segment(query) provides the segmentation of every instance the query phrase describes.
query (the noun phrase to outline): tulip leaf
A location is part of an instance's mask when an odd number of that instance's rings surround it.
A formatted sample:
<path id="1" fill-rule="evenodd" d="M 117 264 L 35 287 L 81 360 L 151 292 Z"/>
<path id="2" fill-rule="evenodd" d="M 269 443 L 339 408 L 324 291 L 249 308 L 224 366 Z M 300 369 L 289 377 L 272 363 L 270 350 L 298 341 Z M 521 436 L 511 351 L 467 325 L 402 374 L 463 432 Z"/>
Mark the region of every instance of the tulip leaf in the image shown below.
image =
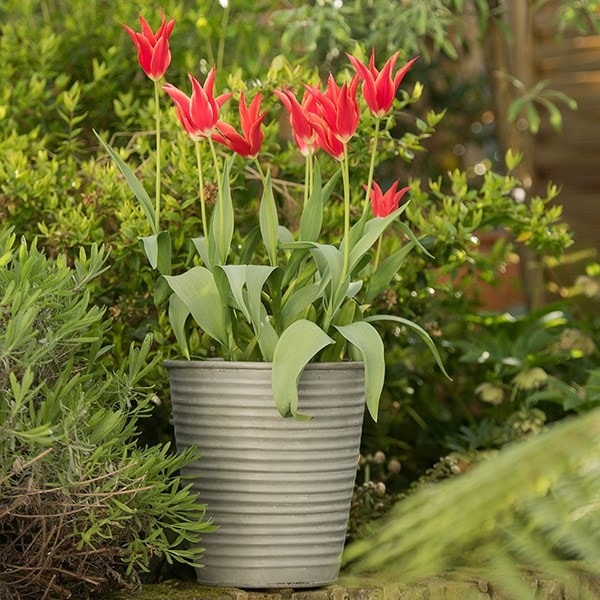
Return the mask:
<path id="1" fill-rule="evenodd" d="M 370 414 L 374 421 L 377 422 L 379 402 L 384 383 L 385 373 L 385 358 L 384 345 L 380 335 L 374 327 L 365 321 L 357 321 L 346 325 L 336 326 L 336 328 L 351 344 L 357 348 L 363 360 L 365 367 L 365 400 Z"/>
<path id="2" fill-rule="evenodd" d="M 229 179 L 231 166 L 235 155 L 231 155 L 225 160 L 222 177 L 220 193 L 215 204 L 211 220 L 208 245 L 211 264 L 215 265 L 220 264 L 225 264 L 227 257 L 229 253 L 234 230 L 234 214 Z"/>
<path id="3" fill-rule="evenodd" d="M 324 347 L 334 342 L 318 325 L 310 321 L 302 319 L 294 322 L 281 335 L 274 351 L 272 371 L 272 390 L 276 406 L 282 416 L 287 417 L 291 416 L 301 419 L 306 419 L 307 417 L 298 413 L 298 383 L 303 370 L 312 358 Z"/>
<path id="4" fill-rule="evenodd" d="M 320 235 L 322 224 L 324 206 L 331 194 L 341 175 L 341 169 L 338 169 L 323 187 L 322 182 L 319 164 L 315 160 L 313 170 L 312 189 L 311 193 L 303 209 L 301 218 L 299 239 L 306 241 L 317 241 Z"/>
<path id="5" fill-rule="evenodd" d="M 162 277 L 158 277 L 155 287 L 153 297 L 154 302 L 156 306 L 159 306 L 169 299 L 172 294 L 172 291 L 166 280 Z"/>
<path id="6" fill-rule="evenodd" d="M 157 234 L 140 238 L 146 255 L 153 269 L 158 269 L 159 273 L 163 275 L 171 275 L 171 240 L 169 231 L 162 231 Z"/>
<path id="7" fill-rule="evenodd" d="M 421 242 L 407 224 L 399 220 L 396 224 L 405 234 L 409 239 L 419 250 L 425 254 L 430 258 L 435 258 L 422 244 Z"/>
<path id="8" fill-rule="evenodd" d="M 139 202 L 149 224 L 153 234 L 158 234 L 156 222 L 156 218 L 155 209 L 151 199 L 142 184 L 133 171 L 110 145 L 104 141 L 98 133 L 94 130 L 94 134 L 111 157 L 121 172 L 130 188 Z"/>
<path id="9" fill-rule="evenodd" d="M 190 315 L 190 312 L 186 305 L 179 297 L 179 296 L 173 293 L 170 297 L 169 302 L 169 319 L 176 339 L 185 357 L 189 360 L 190 356 L 186 330 L 186 323 Z"/>
<path id="10" fill-rule="evenodd" d="M 210 268 L 210 262 L 207 241 L 205 237 L 201 236 L 196 238 L 192 238 L 191 241 L 202 261 L 206 267 Z"/>
<path id="11" fill-rule="evenodd" d="M 281 317 L 283 328 L 287 327 L 313 303 L 320 295 L 320 287 L 318 283 L 312 283 L 293 292 L 283 305 L 281 312 Z"/>
<path id="12" fill-rule="evenodd" d="M 425 329 L 424 329 L 412 321 L 395 315 L 373 315 L 366 318 L 365 320 L 369 322 L 388 320 L 394 322 L 404 325 L 410 328 L 418 334 L 432 353 L 440 369 L 449 380 L 452 380 L 445 368 L 441 357 L 433 341 Z"/>
<path id="13" fill-rule="evenodd" d="M 260 349 L 261 349 L 262 357 L 266 362 L 271 362 L 273 359 L 275 349 L 279 340 L 279 336 L 270 322 L 267 310 L 262 303 L 260 306 L 260 329 L 258 333 L 258 341 Z"/>
<path id="14" fill-rule="evenodd" d="M 248 323 L 252 327 L 262 352 L 264 361 L 270 361 L 277 341 L 277 334 L 267 318 L 267 312 L 261 300 L 263 287 L 270 275 L 275 271 L 276 267 L 261 265 L 225 265 L 220 268 L 226 274 L 230 289 L 238 307 L 242 312 Z"/>
<path id="15" fill-rule="evenodd" d="M 299 240 L 317 241 L 319 237 L 321 230 L 323 214 L 323 197 L 321 187 L 321 175 L 318 163 L 315 160 L 312 183 L 312 191 L 303 209 L 301 217 L 299 235 Z"/>
<path id="16" fill-rule="evenodd" d="M 223 311 L 224 299 L 222 299 L 212 273 L 206 267 L 196 266 L 177 276 L 164 276 L 173 291 L 187 307 L 192 316 L 204 331 L 227 347 L 227 336 Z"/>
<path id="17" fill-rule="evenodd" d="M 243 241 L 243 245 L 239 257 L 239 264 L 249 264 L 252 262 L 252 258 L 260 240 L 261 234 L 260 229 L 257 225 L 246 235 Z"/>
<path id="18" fill-rule="evenodd" d="M 367 222 L 362 235 L 357 241 L 355 245 L 350 250 L 350 264 L 349 269 L 351 273 L 360 260 L 379 238 L 386 229 L 399 215 L 403 213 L 409 203 L 406 203 L 385 217 L 377 217 Z"/>
<path id="19" fill-rule="evenodd" d="M 413 241 L 406 243 L 396 252 L 388 257 L 379 265 L 370 278 L 365 296 L 365 302 L 370 303 L 383 291 L 385 290 L 408 256 L 415 246 Z"/>
<path id="20" fill-rule="evenodd" d="M 270 263 L 274 266 L 277 264 L 277 251 L 278 231 L 279 225 L 277 213 L 277 207 L 275 202 L 272 188 L 270 172 L 267 172 L 266 181 L 259 209 L 259 224 L 263 242 L 266 248 Z"/>

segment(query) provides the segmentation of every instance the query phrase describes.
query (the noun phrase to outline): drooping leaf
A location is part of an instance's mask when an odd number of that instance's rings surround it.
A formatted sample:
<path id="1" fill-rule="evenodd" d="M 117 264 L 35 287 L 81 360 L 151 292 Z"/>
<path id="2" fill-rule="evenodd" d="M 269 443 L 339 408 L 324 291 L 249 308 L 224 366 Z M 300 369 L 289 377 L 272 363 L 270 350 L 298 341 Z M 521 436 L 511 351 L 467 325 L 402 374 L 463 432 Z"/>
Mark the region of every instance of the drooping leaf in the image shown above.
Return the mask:
<path id="1" fill-rule="evenodd" d="M 412 321 L 395 315 L 373 315 L 366 318 L 365 320 L 369 322 L 390 320 L 390 321 L 399 323 L 408 327 L 417 333 L 421 338 L 432 353 L 440 369 L 446 377 L 450 380 L 452 379 L 447 372 L 444 365 L 438 350 L 433 341 L 425 329 Z"/>
<path id="2" fill-rule="evenodd" d="M 302 319 L 294 322 L 281 335 L 274 352 L 272 374 L 272 389 L 276 405 L 281 415 L 286 417 L 307 418 L 298 413 L 298 384 L 301 374 L 308 363 L 321 349 L 334 342 L 319 326 L 310 321 Z"/>
<path id="3" fill-rule="evenodd" d="M 353 345 L 358 349 L 365 365 L 365 398 L 368 410 L 373 420 L 377 422 L 379 402 L 384 383 L 385 373 L 385 356 L 384 345 L 380 335 L 374 327 L 365 321 L 357 321 L 349 324 L 336 326 L 337 330 Z"/>

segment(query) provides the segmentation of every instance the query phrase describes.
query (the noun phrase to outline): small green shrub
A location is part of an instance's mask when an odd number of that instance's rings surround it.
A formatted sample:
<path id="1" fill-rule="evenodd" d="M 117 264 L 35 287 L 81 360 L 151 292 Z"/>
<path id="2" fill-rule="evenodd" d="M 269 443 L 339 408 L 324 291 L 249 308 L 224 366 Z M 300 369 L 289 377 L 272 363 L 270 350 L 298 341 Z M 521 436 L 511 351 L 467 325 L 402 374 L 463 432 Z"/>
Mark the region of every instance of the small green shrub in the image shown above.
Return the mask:
<path id="1" fill-rule="evenodd" d="M 168 445 L 142 448 L 136 445 L 138 420 L 149 414 L 153 391 L 139 384 L 160 358 L 148 361 L 152 340 L 148 336 L 138 348 L 133 346 L 118 368 L 106 360 L 108 348 L 104 341 L 109 325 L 103 309 L 90 305 L 89 281 L 104 271 L 105 252 L 94 246 L 88 254 L 82 251 L 71 268 L 62 254 L 53 261 L 36 249 L 35 243 L 14 245 L 15 235 L 5 231 L 0 234 L 0 565 L 0 596 L 4 599 L 87 598 L 91 593 L 121 588 L 134 589 L 139 583 L 139 573 L 147 569 L 154 556 L 170 562 L 197 563 L 202 551 L 186 544 L 199 541 L 199 535 L 212 527 L 204 518 L 204 508 L 188 487 L 181 487 L 177 471 L 196 457 L 193 452 L 172 453 Z"/>

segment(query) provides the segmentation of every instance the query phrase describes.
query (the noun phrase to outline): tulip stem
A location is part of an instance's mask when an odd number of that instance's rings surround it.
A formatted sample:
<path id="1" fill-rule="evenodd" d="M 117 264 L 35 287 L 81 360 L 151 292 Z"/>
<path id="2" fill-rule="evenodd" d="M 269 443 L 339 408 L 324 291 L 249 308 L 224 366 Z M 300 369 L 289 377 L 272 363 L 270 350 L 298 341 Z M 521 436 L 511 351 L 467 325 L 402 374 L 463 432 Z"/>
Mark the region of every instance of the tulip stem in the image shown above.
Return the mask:
<path id="1" fill-rule="evenodd" d="M 156 165 L 155 188 L 155 221 L 154 225 L 156 234 L 160 231 L 160 205 L 161 163 L 161 155 L 160 148 L 161 142 L 160 119 L 159 90 L 159 82 L 155 80 L 154 83 L 155 98 L 156 146 Z"/>
<path id="2" fill-rule="evenodd" d="M 370 196 L 374 177 L 375 161 L 376 161 L 377 149 L 380 131 L 381 117 L 376 117 L 375 122 L 375 130 L 373 138 L 373 145 L 371 155 L 368 177 L 365 200 L 363 207 L 363 215 L 365 215 L 370 205 Z"/>
<path id="3" fill-rule="evenodd" d="M 313 151 L 310 147 L 308 153 L 305 158 L 305 177 L 304 200 L 304 207 L 313 191 Z"/>
<path id="4" fill-rule="evenodd" d="M 382 236 L 383 238 L 382 234 L 378 239 L 377 243 L 376 256 L 375 254 L 374 265 L 373 270 L 376 270 L 378 266 L 380 260 L 382 241 L 383 241 Z"/>
<path id="5" fill-rule="evenodd" d="M 343 281 L 348 274 L 349 265 L 350 245 L 350 192 L 349 169 L 349 160 L 347 143 L 344 143 L 344 151 L 342 159 L 342 174 L 343 182 L 344 204 L 344 256 L 343 269 L 341 281 Z"/>
<path id="6" fill-rule="evenodd" d="M 211 151 L 217 182 L 217 192 L 218 196 L 217 200 L 219 208 L 219 213 L 220 223 L 224 224 L 224 214 L 223 191 L 222 189 L 223 185 L 221 178 L 221 170 L 220 172 L 218 157 L 216 151 L 215 145 L 211 137 L 207 137 Z M 225 262 L 227 250 L 228 249 L 222 248 L 218 251 L 224 255 L 220 258 Z"/>
<path id="7" fill-rule="evenodd" d="M 203 176 L 202 162 L 200 142 L 198 139 L 195 143 L 195 147 L 197 163 L 198 172 L 199 188 L 200 199 L 201 205 L 201 213 L 203 232 L 205 239 L 209 238 L 208 237 L 207 232 L 207 220 L 206 209 L 205 194 Z"/>

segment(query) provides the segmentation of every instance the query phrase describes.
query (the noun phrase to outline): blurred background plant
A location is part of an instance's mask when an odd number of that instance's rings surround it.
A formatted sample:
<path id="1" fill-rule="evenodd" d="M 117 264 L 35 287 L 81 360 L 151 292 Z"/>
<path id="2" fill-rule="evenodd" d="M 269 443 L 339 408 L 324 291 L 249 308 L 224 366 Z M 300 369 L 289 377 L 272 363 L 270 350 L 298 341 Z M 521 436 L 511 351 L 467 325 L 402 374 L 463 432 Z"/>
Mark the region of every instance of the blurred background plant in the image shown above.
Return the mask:
<path id="1" fill-rule="evenodd" d="M 382 59 L 401 48 L 401 60 L 421 56 L 404 81 L 411 92 L 399 98 L 395 126 L 388 128 L 387 159 L 378 171 L 379 180 L 403 178 L 412 186 L 408 221 L 433 257 L 415 254 L 396 283 L 375 302 L 425 325 L 443 353 L 453 383 L 442 381 L 424 345 L 400 327 L 386 332 L 388 376 L 378 425 L 366 420 L 353 532 L 359 532 L 422 482 L 446 478 L 465 471 L 511 441 L 535 433 L 573 413 L 584 413 L 597 404 L 600 273 L 593 247 L 583 247 L 564 221 L 557 187 L 534 180 L 532 138 L 544 141 L 565 122 L 575 104 L 558 89 L 534 79 L 511 59 L 510 48 L 525 55 L 521 26 L 536 13 L 550 8 L 555 35 L 599 33 L 598 3 L 561 0 L 524 3 L 495 0 L 376 0 L 254 1 L 164 0 L 164 13 L 177 20 L 167 80 L 185 88 L 188 70 L 201 79 L 215 62 L 218 66 L 217 89 L 262 90 L 270 112 L 264 146 L 274 166 L 281 222 L 295 219 L 298 193 L 292 182 L 302 170 L 271 89 L 317 81 L 330 71 L 343 72 L 346 51 L 365 59 L 371 46 Z M 154 166 L 149 158 L 154 140 L 154 92 L 138 67 L 135 51 L 120 23 L 136 26 L 139 9 L 155 28 L 160 17 L 155 3 L 5 0 L 0 9 L 0 222 L 39 244 L 50 257 L 62 256 L 72 266 L 82 248 L 88 256 L 94 243 L 110 250 L 109 267 L 86 285 L 91 303 L 105 307 L 111 320 L 103 360 L 117 366 L 126 361 L 131 343 L 154 334 L 143 382 L 156 387 L 151 417 L 140 422 L 141 442 L 171 441 L 166 375 L 155 360 L 159 346 L 167 357 L 176 352 L 163 307 L 153 305 L 153 276 L 139 247 L 129 241 L 145 233 L 144 218 L 121 176 L 98 146 L 91 129 L 99 131 L 136 169 L 140 179 L 152 181 Z M 176 269 L 193 259 L 187 240 L 198 234 L 200 224 L 194 156 L 168 102 L 163 103 L 165 227 L 175 231 Z M 235 191 L 239 219 L 254 216 L 259 196 L 256 172 L 237 166 Z M 201 337 L 191 341 L 196 355 L 210 355 L 210 348 Z M 368 164 L 353 164 L 353 187 L 363 180 Z M 385 247 L 393 251 L 396 240 L 388 236 Z M 324 172 L 335 167 L 324 159 Z"/>

